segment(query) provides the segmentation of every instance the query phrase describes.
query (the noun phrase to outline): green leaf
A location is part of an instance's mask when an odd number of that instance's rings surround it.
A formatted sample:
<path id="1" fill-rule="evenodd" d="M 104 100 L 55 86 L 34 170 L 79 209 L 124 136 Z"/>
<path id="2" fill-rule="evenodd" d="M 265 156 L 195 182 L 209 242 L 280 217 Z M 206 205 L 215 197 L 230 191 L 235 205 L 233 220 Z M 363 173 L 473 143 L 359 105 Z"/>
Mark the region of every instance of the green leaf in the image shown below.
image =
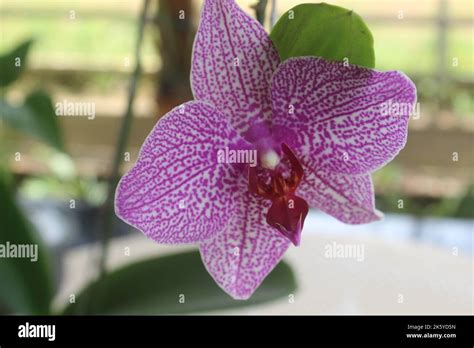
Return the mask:
<path id="1" fill-rule="evenodd" d="M 11 51 L 4 55 L 0 55 L 0 87 L 5 87 L 13 82 L 18 79 L 18 78 L 26 67 L 26 60 L 29 49 L 33 41 L 29 40 L 24 42 Z"/>
<path id="2" fill-rule="evenodd" d="M 0 171 L 0 220 L 1 224 L 0 233 L 0 308 L 5 308 L 14 313 L 39 315 L 40 314 L 49 314 L 51 301 L 54 293 L 50 263 L 50 255 L 17 206 L 8 186 L 8 181 L 6 175 Z M 19 245 L 37 245 L 37 258 L 36 262 L 31 258 L 11 258 L 13 249 Z M 8 256 L 6 248 L 10 250 Z"/>
<path id="3" fill-rule="evenodd" d="M 322 3 L 320 4 L 301 4 L 286 12 L 279 20 L 271 32 L 270 37 L 278 51 L 281 59 L 285 60 L 291 57 L 308 56 L 318 56 L 328 60 L 343 61 L 347 57 L 348 63 L 371 68 L 375 68 L 375 57 L 372 34 L 360 16 L 350 10 L 335 6 Z"/>
<path id="4" fill-rule="evenodd" d="M 201 312 L 227 308 L 247 306 L 284 297 L 295 290 L 295 279 L 289 266 L 283 262 L 278 265 L 249 300 L 245 301 L 234 300 L 217 285 L 204 268 L 199 252 L 196 251 L 156 258 L 128 265 L 123 268 L 108 274 L 101 281 L 90 284 L 76 299 L 76 303 L 68 305 L 63 314 L 130 314 L 134 315 L 169 314 Z M 185 296 L 184 303 L 179 303 L 180 293 Z"/>
<path id="5" fill-rule="evenodd" d="M 0 100 L 0 118 L 9 126 L 28 135 L 32 136 L 55 148 L 60 151 L 64 151 L 62 135 L 57 116 L 56 116 L 52 101 L 48 94 L 41 90 L 37 90 L 27 96 L 23 106 L 15 106 L 8 104 L 5 100 Z"/>

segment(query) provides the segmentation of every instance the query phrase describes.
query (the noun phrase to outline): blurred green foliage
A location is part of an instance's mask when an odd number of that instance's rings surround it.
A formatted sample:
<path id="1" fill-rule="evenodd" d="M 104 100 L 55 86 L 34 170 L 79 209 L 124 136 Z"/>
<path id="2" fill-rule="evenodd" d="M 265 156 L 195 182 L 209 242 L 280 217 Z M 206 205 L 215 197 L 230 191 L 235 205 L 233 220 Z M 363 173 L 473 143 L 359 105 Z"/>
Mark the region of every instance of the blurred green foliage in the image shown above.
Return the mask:
<path id="1" fill-rule="evenodd" d="M 107 274 L 105 278 L 86 287 L 76 299 L 75 303 L 71 304 L 65 309 L 63 314 L 109 314 L 132 315 L 177 314 L 201 312 L 206 312 L 219 309 L 236 308 L 253 305 L 270 301 L 287 296 L 295 291 L 296 283 L 291 269 L 284 261 L 280 262 L 247 302 L 235 300 L 221 290 L 204 268 L 199 252 L 195 251 L 149 259 L 131 264 Z"/>
<path id="2" fill-rule="evenodd" d="M 26 314 L 48 314 L 50 310 L 50 304 L 54 292 L 52 271 L 49 252 L 31 226 L 24 217 L 17 205 L 12 191 L 8 174 L 0 170 L 0 219 L 2 226 L 0 232 L 0 245 L 4 246 L 11 245 L 28 245 L 37 246 L 38 250 L 37 260 L 33 261 L 29 258 L 16 258 L 10 257 L 0 259 L 0 305 L 6 312 Z"/>
<path id="3" fill-rule="evenodd" d="M 135 30 L 135 19 L 134 14 L 130 13 L 130 17 L 123 17 L 118 20 L 112 17 L 92 18 L 79 18 L 75 21 L 67 19 L 67 11 L 64 16 L 53 17 L 36 15 L 27 17 L 11 15 L 1 15 L 2 26 L 8 29 L 9 34 L 0 43 L 0 50 L 5 50 L 11 47 L 17 42 L 33 35 L 37 41 L 38 47 L 34 55 L 35 62 L 49 64 L 51 59 L 55 60 L 64 59 L 64 53 L 67 52 L 67 67 L 77 64 L 97 66 L 101 65 L 105 68 L 116 67 L 123 67 L 127 57 L 133 65 L 133 58 L 129 52 L 133 52 Z M 156 53 L 152 37 L 146 37 L 143 49 L 144 67 L 151 67 L 156 66 Z M 65 25 L 65 21 L 69 21 L 69 25 Z"/>
<path id="4" fill-rule="evenodd" d="M 23 215 L 16 202 L 15 193 L 12 177 L 4 163 L 0 163 L 0 219 L 2 226 L 0 230 L 0 245 L 7 249 L 12 245 L 15 249 L 22 245 L 31 246 L 38 251 L 35 262 L 31 258 L 19 257 L 7 257 L 0 260 L 0 307 L 8 313 L 35 314 L 49 314 L 50 306 L 54 293 L 53 278 L 49 252 L 34 229 Z M 25 69 L 31 39 L 20 44 L 11 51 L 0 56 L 0 62 L 1 70 L 0 83 L 2 95 L 0 99 L 0 120 L 2 124 L 39 139 L 57 150 L 62 151 L 63 147 L 61 135 L 50 97 L 44 91 L 36 91 L 28 95 L 22 105 L 12 105 L 3 97 L 6 93 L 6 89 L 18 80 Z M 3 140 L 3 136 L 0 140 L 0 147 Z"/>
<path id="5" fill-rule="evenodd" d="M 64 145 L 59 125 L 50 96 L 44 91 L 38 90 L 29 94 L 25 99 L 23 105 L 10 105 L 7 101 L 0 99 L 0 118 L 6 125 L 31 136 L 60 151 L 64 151 Z"/>
<path id="6" fill-rule="evenodd" d="M 3 97 L 6 93 L 6 87 L 10 87 L 14 82 L 20 78 L 22 72 L 26 69 L 27 57 L 32 41 L 27 40 L 16 47 L 11 51 L 0 56 L 0 65 L 2 73 L 0 76 L 0 87 L 2 87 L 2 96 L 0 99 L 0 121 L 5 125 L 19 131 L 34 137 L 60 151 L 64 151 L 64 146 L 58 120 L 56 116 L 51 97 L 45 91 L 37 90 L 28 94 L 27 95 L 22 105 L 12 105 Z"/>
<path id="7" fill-rule="evenodd" d="M 105 202 L 107 191 L 107 183 L 101 182 L 96 178 L 90 177 L 79 177 L 76 166 L 71 157 L 63 153 L 48 152 L 48 159 L 47 164 L 49 175 L 36 176 L 28 177 L 23 180 L 19 189 L 22 196 L 34 201 L 38 201 L 50 198 L 68 202 L 73 198 L 94 207 L 98 207 Z"/>
<path id="8" fill-rule="evenodd" d="M 386 213 L 407 214 L 413 215 L 419 217 L 427 217 L 432 216 L 450 218 L 474 218 L 474 178 L 469 186 L 464 193 L 458 197 L 431 197 L 409 196 L 403 193 L 398 189 L 402 186 L 402 182 L 405 172 L 394 163 L 389 164 L 374 173 L 373 177 L 376 187 L 384 191 L 376 196 L 376 205 L 378 209 Z M 402 200 L 402 208 L 400 205 L 400 200 Z"/>
<path id="9" fill-rule="evenodd" d="M 386 213 L 407 214 L 413 215 L 419 217 L 430 217 L 428 216 L 451 218 L 457 218 L 474 219 L 474 181 L 462 196 L 453 198 L 415 197 L 406 196 L 399 192 L 388 192 L 382 195 L 377 195 L 376 200 L 376 205 L 378 209 Z M 402 200 L 402 207 L 400 207 L 400 200 Z"/>
<path id="10" fill-rule="evenodd" d="M 0 82 L 0 87 L 5 87 L 13 82 L 18 79 L 21 74 L 25 69 L 26 65 L 26 57 L 30 47 L 32 43 L 32 40 L 27 40 L 18 46 L 12 51 L 0 56 L 0 71 L 2 72 Z"/>

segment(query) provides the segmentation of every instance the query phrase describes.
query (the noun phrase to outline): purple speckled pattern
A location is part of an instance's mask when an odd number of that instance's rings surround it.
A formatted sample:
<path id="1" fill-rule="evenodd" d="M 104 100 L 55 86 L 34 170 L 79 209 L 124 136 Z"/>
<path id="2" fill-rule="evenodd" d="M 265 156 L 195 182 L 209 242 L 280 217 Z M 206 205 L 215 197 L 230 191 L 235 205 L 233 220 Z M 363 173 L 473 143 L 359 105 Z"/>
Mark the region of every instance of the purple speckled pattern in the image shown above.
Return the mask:
<path id="1" fill-rule="evenodd" d="M 116 214 L 125 221 L 143 232 L 150 238 L 160 243 L 193 243 L 211 237 L 222 229 L 233 217 L 235 204 L 240 198 L 239 192 L 235 190 L 236 177 L 241 175 L 234 167 L 217 163 L 217 150 L 226 146 L 231 147 L 244 143 L 224 115 L 213 107 L 202 102 L 189 102 L 176 108 L 159 121 L 142 147 L 139 159 L 133 169 L 121 179 L 116 194 Z"/>
<path id="2" fill-rule="evenodd" d="M 206 0 L 194 46 L 191 79 L 195 101 L 186 103 L 170 112 L 159 121 L 143 145 L 139 158 L 132 170 L 123 177 L 116 191 L 116 215 L 157 242 L 169 244 L 198 243 L 204 265 L 219 286 L 235 299 L 248 299 L 285 254 L 291 241 L 265 221 L 272 202 L 249 191 L 248 164 L 220 163 L 217 159 L 217 150 L 257 150 L 260 157 L 271 150 L 279 151 L 283 142 L 292 150 L 305 171 L 296 193 L 312 207 L 317 208 L 345 223 L 360 224 L 379 220 L 383 215 L 375 208 L 373 183 L 370 174 L 391 160 L 405 145 L 410 111 L 416 102 L 416 88 L 404 74 L 399 72 L 382 72 L 312 57 L 292 58 L 280 64 L 278 55 L 263 27 L 243 12 L 233 0 Z M 404 107 L 397 109 L 383 109 L 384 105 Z"/>
<path id="3" fill-rule="evenodd" d="M 208 271 L 218 284 L 235 299 L 248 299 L 261 282 L 280 260 L 290 244 L 290 241 L 274 230 L 265 220 L 265 215 L 271 205 L 270 201 L 257 197 L 249 192 L 247 179 L 242 176 L 238 183 L 238 189 L 241 194 L 241 198 L 238 204 L 238 208 L 229 222 L 222 231 L 200 245 L 200 249 L 203 261 Z"/>
<path id="4" fill-rule="evenodd" d="M 194 44 L 191 79 L 192 88 L 195 99 L 210 102 L 229 117 L 233 126 L 240 132 L 246 131 L 254 120 L 270 120 L 272 111 L 270 87 L 273 74 L 280 62 L 278 54 L 263 27 L 255 20 L 242 11 L 234 1 L 207 0 L 204 5 L 199 29 Z"/>
<path id="5" fill-rule="evenodd" d="M 357 175 L 350 175 L 321 170 L 314 169 L 309 166 L 305 166 L 305 176 L 299 188 L 298 192 L 307 202 L 310 206 L 318 209 L 332 216 L 345 223 L 352 224 L 362 224 L 380 220 L 384 215 L 375 209 L 375 204 L 373 186 L 371 176 L 367 174 Z"/>
<path id="6" fill-rule="evenodd" d="M 310 154 L 315 167 L 324 168 L 330 171 L 351 174 L 369 173 L 379 168 L 394 158 L 406 143 L 409 114 L 416 100 L 416 89 L 412 82 L 402 73 L 396 71 L 382 72 L 351 65 L 345 67 L 343 62 L 332 62 L 316 57 L 290 58 L 280 65 L 273 78 L 272 90 L 273 110 L 273 123 L 293 129 L 301 146 L 299 153 Z M 397 105 L 404 106 L 400 112 L 384 112 L 384 104 L 389 105 Z"/>

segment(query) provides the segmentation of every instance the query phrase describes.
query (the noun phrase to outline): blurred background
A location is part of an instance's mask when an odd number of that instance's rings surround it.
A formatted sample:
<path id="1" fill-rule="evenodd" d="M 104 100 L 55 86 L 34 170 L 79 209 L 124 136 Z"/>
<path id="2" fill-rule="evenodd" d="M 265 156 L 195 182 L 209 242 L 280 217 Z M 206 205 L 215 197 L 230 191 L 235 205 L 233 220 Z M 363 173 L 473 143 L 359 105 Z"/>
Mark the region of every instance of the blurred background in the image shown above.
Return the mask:
<path id="1" fill-rule="evenodd" d="M 12 264 L 12 268 L 0 266 L 0 272 L 22 274 L 8 284 L 6 276 L 0 279 L 0 313 L 61 312 L 65 307 L 89 300 L 92 312 L 153 314 L 182 312 L 217 313 L 348 314 L 405 313 L 412 314 L 473 313 L 474 161 L 474 88 L 473 2 L 468 0 L 326 1 L 356 11 L 366 22 L 374 35 L 377 70 L 403 70 L 417 84 L 420 115 L 411 120 L 407 146 L 395 160 L 374 174 L 377 208 L 386 213 L 385 221 L 363 226 L 347 226 L 317 212 L 311 212 L 306 224 L 302 248 L 290 250 L 284 267 L 275 272 L 276 293 L 268 284 L 268 295 L 262 292 L 254 302 L 234 304 L 210 282 L 193 286 L 209 289 L 209 296 L 193 307 L 180 302 L 181 291 L 174 282 L 183 283 L 161 269 L 174 266 L 173 255 L 187 255 L 191 264 L 206 276 L 193 248 L 158 246 L 124 224 L 106 217 L 110 207 L 107 197 L 119 165 L 121 174 L 134 164 L 141 145 L 161 115 L 192 97 L 189 86 L 190 54 L 202 2 L 194 0 L 151 0 L 147 9 L 139 56 L 136 51 L 143 1 L 110 0 L 106 1 L 0 0 L 1 57 L 22 57 L 20 77 L 3 70 L 0 104 L 0 161 L 4 174 L 4 194 L 10 194 L 18 216 L 28 219 L 28 235 L 43 245 L 45 252 L 51 255 L 44 267 L 45 279 L 26 279 L 28 272 L 38 275 L 38 270 Z M 155 287 L 169 288 L 169 293 L 148 294 L 149 289 L 132 289 L 141 280 L 140 276 L 128 274 L 103 287 L 80 290 L 99 275 L 101 267 L 113 270 L 154 257 L 164 263 L 140 273 L 146 279 L 162 274 Z M 273 20 L 302 1 L 241 1 L 237 3 L 252 16 L 259 16 L 269 31 Z M 325 245 L 364 245 L 365 255 L 363 263 L 348 257 L 332 259 L 325 256 Z M 93 106 L 94 113 L 81 117 L 56 117 L 55 104 L 69 102 Z M 12 240 L 19 224 L 3 206 L 2 240 Z M 127 144 L 120 144 L 121 124 L 126 115 L 133 115 Z M 149 304 L 116 304 L 139 294 L 149 298 Z M 107 290 L 122 286 L 132 288 L 110 300 Z M 41 282 L 52 283 L 44 291 L 44 300 L 27 298 L 42 296 L 34 288 Z M 83 313 L 73 308 L 65 313 Z M 283 284 L 276 282 L 280 274 Z"/>

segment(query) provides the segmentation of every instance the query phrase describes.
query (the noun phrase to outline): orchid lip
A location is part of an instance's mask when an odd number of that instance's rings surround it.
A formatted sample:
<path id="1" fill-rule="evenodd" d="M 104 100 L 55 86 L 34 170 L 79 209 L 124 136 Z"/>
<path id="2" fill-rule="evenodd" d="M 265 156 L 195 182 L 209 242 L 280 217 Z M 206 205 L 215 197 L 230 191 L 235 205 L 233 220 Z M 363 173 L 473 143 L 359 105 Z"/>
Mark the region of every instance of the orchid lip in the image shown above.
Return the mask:
<path id="1" fill-rule="evenodd" d="M 289 147 L 285 143 L 281 143 L 282 156 L 277 158 L 279 163 L 269 168 L 262 163 L 259 168 L 249 168 L 249 188 L 251 192 L 264 198 L 272 201 L 272 205 L 267 213 L 266 220 L 269 225 L 273 227 L 289 240 L 297 247 L 300 243 L 300 239 L 305 217 L 308 212 L 308 205 L 305 200 L 300 197 L 296 196 L 295 192 L 303 176 L 304 172 L 302 167 L 298 160 Z"/>
<path id="2" fill-rule="evenodd" d="M 284 226 L 281 224 L 277 222 L 272 225 L 274 227 L 292 242 L 295 246 L 299 246 L 301 241 L 301 234 L 303 226 L 303 217 L 304 216 L 300 215 L 297 225 L 294 231 L 289 230 Z"/>

